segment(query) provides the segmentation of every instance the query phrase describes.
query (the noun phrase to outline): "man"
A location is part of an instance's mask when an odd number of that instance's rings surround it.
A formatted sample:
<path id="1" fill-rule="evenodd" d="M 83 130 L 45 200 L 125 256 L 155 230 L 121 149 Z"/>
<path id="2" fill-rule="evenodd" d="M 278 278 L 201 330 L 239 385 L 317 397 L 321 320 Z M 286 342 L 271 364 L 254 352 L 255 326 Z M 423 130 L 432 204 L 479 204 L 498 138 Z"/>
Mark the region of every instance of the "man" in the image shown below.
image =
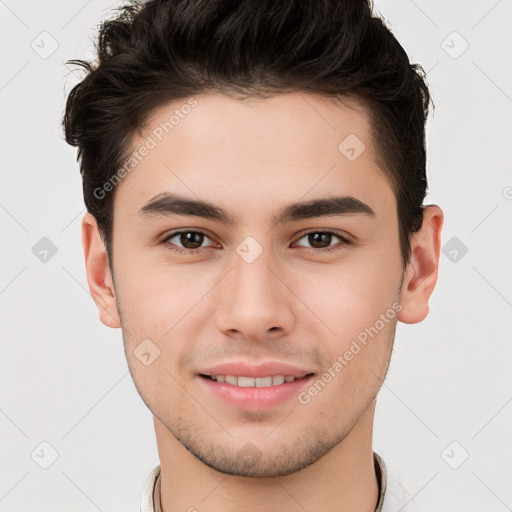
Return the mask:
<path id="1" fill-rule="evenodd" d="M 81 227 L 89 287 L 104 325 L 122 329 L 126 358 L 139 394 L 153 414 L 160 462 L 147 481 L 141 511 L 391 511 L 402 507 L 406 500 L 389 491 L 385 462 L 371 448 L 376 397 L 388 370 L 397 322 L 417 323 L 428 315 L 428 301 L 436 283 L 443 213 L 437 206 L 422 206 L 426 191 L 424 128 L 430 97 L 419 66 L 412 65 L 398 42 L 364 0 L 155 0 L 125 6 L 101 27 L 96 65 L 77 60 L 89 73 L 69 94 L 64 120 L 67 141 L 78 148 L 87 212 Z"/>

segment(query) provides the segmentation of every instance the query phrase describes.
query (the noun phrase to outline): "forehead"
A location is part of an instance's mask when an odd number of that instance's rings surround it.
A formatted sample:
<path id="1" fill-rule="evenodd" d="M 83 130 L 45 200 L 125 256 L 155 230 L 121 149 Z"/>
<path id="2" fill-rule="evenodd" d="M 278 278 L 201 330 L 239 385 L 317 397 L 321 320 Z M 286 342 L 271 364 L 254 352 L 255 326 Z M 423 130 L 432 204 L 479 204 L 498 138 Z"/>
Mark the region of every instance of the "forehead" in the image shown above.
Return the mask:
<path id="1" fill-rule="evenodd" d="M 220 94 L 200 95 L 171 102 L 155 110 L 148 118 L 141 135 L 136 135 L 132 141 L 132 151 L 140 154 L 133 166 L 122 180 L 116 193 L 139 207 L 153 196 L 166 191 L 216 200 L 219 204 L 229 202 L 242 208 L 267 200 L 269 208 L 277 200 L 286 196 L 290 200 L 307 199 L 309 195 L 320 195 L 336 191 L 369 202 L 372 191 L 377 190 L 384 202 L 394 199 L 390 186 L 377 162 L 368 113 L 364 105 L 354 99 L 336 100 L 313 94 L 292 93 L 278 95 L 264 99 L 237 99 Z"/>

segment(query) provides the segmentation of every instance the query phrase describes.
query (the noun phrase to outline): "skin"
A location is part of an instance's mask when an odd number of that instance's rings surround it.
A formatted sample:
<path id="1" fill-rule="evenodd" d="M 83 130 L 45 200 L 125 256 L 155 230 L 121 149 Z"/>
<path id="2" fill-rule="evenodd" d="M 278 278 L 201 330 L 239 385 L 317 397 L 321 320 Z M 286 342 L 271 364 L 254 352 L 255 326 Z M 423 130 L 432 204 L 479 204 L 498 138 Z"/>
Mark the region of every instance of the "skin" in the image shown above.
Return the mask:
<path id="1" fill-rule="evenodd" d="M 195 96 L 199 104 L 127 175 L 114 191 L 113 281 L 105 249 L 94 217 L 86 213 L 82 225 L 88 283 L 104 325 L 122 330 L 129 368 L 140 395 L 153 414 L 161 468 L 161 505 L 164 512 L 195 509 L 203 511 L 374 511 L 378 490 L 373 464 L 372 433 L 376 398 L 389 366 L 397 319 L 408 324 L 422 321 L 428 315 L 428 301 L 437 279 L 443 212 L 436 206 L 425 206 L 423 226 L 411 239 L 411 260 L 404 269 L 400 251 L 396 200 L 387 176 L 379 166 L 365 107 L 353 99 L 341 103 L 312 94 L 290 93 L 263 100 L 240 101 L 220 94 Z M 232 361 L 262 362 L 278 361 L 309 369 L 318 378 L 343 354 L 362 331 L 374 324 L 394 303 L 402 308 L 306 406 L 295 397 L 265 411 L 237 410 L 207 391 L 198 372 L 207 366 Z M 164 191 L 211 202 L 236 217 L 233 225 L 195 216 L 144 216 L 138 212 L 147 202 Z M 360 213 L 306 219 L 278 224 L 271 217 L 291 203 L 329 197 L 334 194 L 354 197 L 372 208 L 374 216 Z M 184 99 L 154 111 L 142 136 L 133 139 L 133 149 L 141 146 L 151 130 L 185 103 Z M 349 161 L 337 148 L 349 134 L 356 134 L 367 149 L 354 161 Z M 148 337 L 161 353 L 148 367 L 133 354 L 138 345 Z M 235 251 L 247 236 L 253 237 L 264 251 L 250 264 Z M 164 239 L 179 229 L 205 233 L 194 247 L 182 237 Z M 317 243 L 306 235 L 331 230 L 349 239 L 348 245 L 333 235 Z M 243 458 L 249 442 L 257 457 Z M 190 251 L 181 255 L 170 247 Z M 190 252 L 201 244 L 201 253 Z"/>

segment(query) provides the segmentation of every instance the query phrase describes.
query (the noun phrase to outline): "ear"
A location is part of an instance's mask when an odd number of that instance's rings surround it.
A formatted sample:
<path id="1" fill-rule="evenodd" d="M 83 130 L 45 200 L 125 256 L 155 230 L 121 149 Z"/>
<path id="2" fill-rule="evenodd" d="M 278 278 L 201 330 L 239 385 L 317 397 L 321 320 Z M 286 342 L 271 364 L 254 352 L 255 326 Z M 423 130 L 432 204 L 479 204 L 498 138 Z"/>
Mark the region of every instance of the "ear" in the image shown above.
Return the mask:
<path id="1" fill-rule="evenodd" d="M 88 212 L 82 220 L 82 242 L 85 258 L 87 278 L 90 291 L 94 301 L 99 310 L 100 318 L 101 322 L 109 327 L 116 328 L 121 327 L 120 316 L 117 309 L 113 282 L 108 263 L 108 255 L 104 244 L 101 238 L 96 219 Z"/>
<path id="2" fill-rule="evenodd" d="M 437 281 L 441 239 L 441 231 L 444 217 L 441 209 L 434 204 L 424 207 L 422 227 L 411 238 L 411 257 L 404 274 L 404 279 L 400 293 L 400 300 L 402 308 L 398 315 L 398 320 L 410 324 L 420 322 L 425 319 L 429 311 L 428 302 Z"/>

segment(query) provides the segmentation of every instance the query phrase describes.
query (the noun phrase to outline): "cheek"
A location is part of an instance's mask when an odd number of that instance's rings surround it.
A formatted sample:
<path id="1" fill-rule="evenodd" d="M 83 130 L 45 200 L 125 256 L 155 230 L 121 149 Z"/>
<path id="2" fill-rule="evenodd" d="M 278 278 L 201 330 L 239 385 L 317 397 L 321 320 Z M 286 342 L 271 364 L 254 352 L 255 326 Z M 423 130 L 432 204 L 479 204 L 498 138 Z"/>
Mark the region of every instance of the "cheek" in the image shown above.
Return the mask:
<path id="1" fill-rule="evenodd" d="M 322 322 L 330 328 L 324 337 L 319 338 L 325 358 L 325 366 L 317 380 L 299 396 L 299 403 L 304 404 L 315 403 L 315 408 L 329 410 L 329 417 L 347 418 L 359 408 L 361 412 L 378 391 L 390 360 L 395 326 L 400 305 L 397 301 L 400 273 L 390 273 L 384 276 L 381 265 L 376 272 L 368 266 L 359 272 L 341 273 L 331 279 L 326 279 L 318 294 L 308 296 L 316 311 L 320 312 Z"/>
<path id="2" fill-rule="evenodd" d="M 194 401 L 190 402 L 190 395 L 187 393 L 181 377 L 166 358 L 165 347 L 158 357 L 148 363 L 144 361 L 144 357 L 140 357 L 141 351 L 137 349 L 131 351 L 127 356 L 128 364 L 133 381 L 139 394 L 151 411 L 157 411 L 167 417 L 172 417 L 181 410 L 195 405 Z M 144 352 L 153 352 L 154 348 L 146 346 Z"/>
<path id="3" fill-rule="evenodd" d="M 393 316 L 394 312 L 393 305 L 398 299 L 401 268 L 395 261 L 390 260 L 388 266 L 380 259 L 361 259 L 355 262 L 355 257 L 353 263 L 334 266 L 326 272 L 302 279 L 302 284 L 297 292 L 315 315 L 328 329 L 325 333 L 342 346 L 356 337 L 361 331 L 374 325 L 381 315 L 392 309 L 388 316 Z"/>
<path id="4" fill-rule="evenodd" d="M 129 331 L 144 336 L 162 338 L 179 322 L 184 319 L 193 306 L 207 293 L 209 281 L 195 279 L 191 267 L 185 268 L 156 265 L 152 262 L 145 261 L 141 258 L 126 258 L 119 267 L 118 291 L 121 304 L 123 325 Z"/>

